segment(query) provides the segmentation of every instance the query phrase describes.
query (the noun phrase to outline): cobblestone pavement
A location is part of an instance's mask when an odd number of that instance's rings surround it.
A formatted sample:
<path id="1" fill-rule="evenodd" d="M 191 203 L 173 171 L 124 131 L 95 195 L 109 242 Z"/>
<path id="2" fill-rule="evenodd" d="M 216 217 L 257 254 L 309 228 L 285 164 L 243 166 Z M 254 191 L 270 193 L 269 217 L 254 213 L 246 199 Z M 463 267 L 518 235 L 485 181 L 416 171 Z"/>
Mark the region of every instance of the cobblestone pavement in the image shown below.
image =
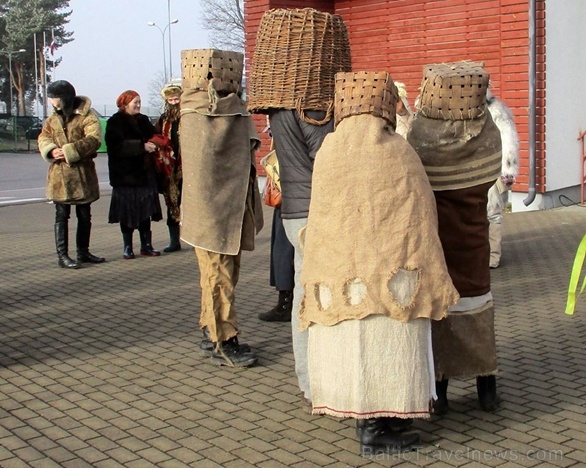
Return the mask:
<path id="1" fill-rule="evenodd" d="M 243 254 L 243 267 L 237 293 L 241 338 L 257 351 L 260 361 L 255 368 L 236 370 L 216 367 L 200 354 L 198 266 L 191 248 L 163 256 L 124 261 L 119 227 L 106 223 L 109 196 L 93 204 L 92 252 L 107 257 L 107 263 L 70 271 L 58 269 L 53 240 L 53 206 L 43 203 L 0 207 L 0 467 L 183 467 L 297 467 L 414 466 L 447 467 L 586 466 L 586 300 L 580 300 L 574 317 L 564 314 L 567 283 L 576 247 L 586 231 L 586 210 L 579 206 L 506 215 L 503 265 L 492 273 L 500 372 L 498 379 L 502 408 L 491 414 L 479 411 L 473 379 L 450 383 L 451 410 L 448 415 L 415 422 L 424 440 L 418 451 L 363 459 L 359 456 L 353 421 L 306 415 L 300 407 L 291 346 L 289 324 L 260 322 L 255 315 L 274 306 L 278 295 L 268 284 L 269 224 L 260 234 L 257 251 Z M 167 237 L 165 223 L 153 223 L 153 243 L 157 249 L 166 246 Z M 264 214 L 270 225 L 270 212 Z"/>

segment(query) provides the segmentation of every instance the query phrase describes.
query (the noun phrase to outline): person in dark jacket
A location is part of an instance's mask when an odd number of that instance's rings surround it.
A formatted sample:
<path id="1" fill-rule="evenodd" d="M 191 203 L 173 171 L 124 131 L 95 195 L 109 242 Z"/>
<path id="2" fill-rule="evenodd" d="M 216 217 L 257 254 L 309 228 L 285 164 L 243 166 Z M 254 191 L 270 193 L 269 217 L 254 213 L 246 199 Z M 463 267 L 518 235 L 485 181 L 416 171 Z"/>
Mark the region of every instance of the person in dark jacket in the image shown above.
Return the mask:
<path id="1" fill-rule="evenodd" d="M 294 281 L 293 302 L 291 315 L 292 339 L 295 361 L 295 368 L 301 392 L 301 405 L 305 412 L 311 413 L 311 395 L 309 381 L 307 354 L 308 330 L 300 331 L 298 315 L 301 301 L 304 295 L 304 290 L 300 280 L 300 275 L 302 264 L 302 255 L 299 243 L 299 233 L 307 224 L 311 194 L 313 167 L 316 154 L 325 138 L 334 128 L 334 118 L 327 119 L 326 112 L 317 110 L 305 110 L 306 119 L 301 118 L 297 110 L 283 109 L 272 109 L 269 114 L 270 126 L 279 160 L 282 197 L 281 214 L 286 235 L 294 248 Z M 309 123 L 309 119 L 321 124 Z"/>
<path id="2" fill-rule="evenodd" d="M 47 119 L 38 138 L 38 145 L 41 155 L 50 165 L 47 178 L 47 199 L 53 201 L 56 210 L 55 221 L 55 240 L 59 267 L 77 269 L 81 263 L 102 263 L 106 259 L 94 255 L 89 252 L 91 225 L 91 203 L 99 199 L 100 192 L 94 160 L 101 143 L 101 126 L 96 113 L 91 108 L 91 100 L 83 96 L 76 96 L 75 88 L 68 81 L 59 80 L 50 84 L 47 89 L 47 94 L 55 112 Z M 77 220 L 76 242 L 77 246 L 77 262 L 68 256 L 68 222 L 71 211 L 71 205 L 75 205 Z"/>
<path id="3" fill-rule="evenodd" d="M 160 252 L 154 249 L 151 242 L 151 220 L 158 221 L 162 219 L 162 212 L 159 200 L 153 155 L 157 148 L 155 144 L 149 141 L 155 134 L 155 129 L 147 116 L 140 113 L 141 101 L 139 94 L 131 89 L 120 94 L 116 102 L 119 111 L 110 118 L 107 123 L 105 137 L 107 147 L 110 184 L 113 188 L 109 214 L 109 223 L 119 223 L 123 237 L 124 247 L 123 255 L 126 260 L 135 258 L 133 247 L 133 231 L 138 228 L 141 242 L 140 254 L 146 256 L 159 256 Z"/>
<path id="4" fill-rule="evenodd" d="M 169 245 L 163 249 L 165 253 L 173 252 L 181 250 L 180 235 L 180 213 L 182 178 L 181 161 L 179 143 L 180 105 L 180 99 L 182 91 L 181 86 L 171 84 L 165 86 L 160 93 L 165 100 L 165 108 L 155 127 L 157 133 L 166 137 L 171 144 L 169 153 L 173 156 L 166 159 L 167 164 L 162 163 L 166 169 L 163 174 L 158 174 L 162 181 L 161 187 L 167 209 L 167 222 L 170 238 Z M 165 151 L 161 147 L 158 151 Z"/>

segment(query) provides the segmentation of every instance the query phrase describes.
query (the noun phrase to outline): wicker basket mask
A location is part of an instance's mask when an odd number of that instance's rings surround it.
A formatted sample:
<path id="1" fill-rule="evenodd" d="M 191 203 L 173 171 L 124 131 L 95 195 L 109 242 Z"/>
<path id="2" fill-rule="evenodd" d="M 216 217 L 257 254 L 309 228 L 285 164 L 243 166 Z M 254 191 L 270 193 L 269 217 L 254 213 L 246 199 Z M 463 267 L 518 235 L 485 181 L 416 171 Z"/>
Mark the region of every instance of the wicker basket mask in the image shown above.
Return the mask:
<path id="1" fill-rule="evenodd" d="M 315 122 L 305 118 L 308 122 L 319 124 L 329 121 L 333 113 L 335 75 L 338 71 L 351 71 L 350 49 L 345 24 L 340 16 L 308 9 L 275 9 L 266 11 L 259 26 L 247 90 L 248 107 L 251 112 L 266 113 L 270 108 L 298 110 L 303 118 L 303 110 L 319 110 L 328 112 L 326 118 L 320 122 Z"/>
<path id="2" fill-rule="evenodd" d="M 398 91 L 391 76 L 386 72 L 350 72 L 336 74 L 335 91 L 335 125 L 337 126 L 342 119 L 351 115 L 368 114 L 383 118 L 391 124 L 392 128 L 396 129 L 396 105 L 398 98 Z"/>
<path id="3" fill-rule="evenodd" d="M 480 63 L 464 61 L 460 62 L 428 65 L 424 67 L 424 76 L 421 87 L 419 109 L 422 114 L 428 118 L 446 120 L 468 120 L 477 118 L 483 115 L 485 111 L 486 97 L 489 81 L 489 74 L 485 71 Z"/>
<path id="4" fill-rule="evenodd" d="M 189 50 L 182 50 L 181 54 L 182 74 L 182 85 L 183 89 L 198 89 L 207 90 L 210 80 L 214 79 L 217 84 L 215 87 L 218 92 L 242 94 L 242 79 L 244 63 L 244 58 L 243 53 L 218 50 L 214 49 L 191 49 Z"/>

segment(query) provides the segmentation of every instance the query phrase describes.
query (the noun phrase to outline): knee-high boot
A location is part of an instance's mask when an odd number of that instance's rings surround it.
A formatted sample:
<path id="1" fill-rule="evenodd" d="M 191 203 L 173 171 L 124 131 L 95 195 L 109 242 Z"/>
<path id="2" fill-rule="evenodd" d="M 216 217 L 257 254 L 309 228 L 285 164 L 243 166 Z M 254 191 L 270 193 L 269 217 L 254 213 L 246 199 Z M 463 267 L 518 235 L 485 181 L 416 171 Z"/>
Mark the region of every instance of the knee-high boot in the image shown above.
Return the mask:
<path id="1" fill-rule="evenodd" d="M 173 252 L 181 250 L 182 247 L 180 241 L 180 228 L 179 224 L 168 224 L 168 228 L 170 236 L 170 242 L 168 246 L 164 248 L 164 252 Z"/>
<path id="2" fill-rule="evenodd" d="M 69 222 L 65 221 L 55 223 L 55 235 L 56 249 L 58 257 L 58 265 L 63 268 L 67 268 L 76 269 L 80 267 L 80 264 L 72 259 L 68 255 L 68 223 Z"/>
<path id="3" fill-rule="evenodd" d="M 154 249 L 151 244 L 152 240 L 152 232 L 149 230 L 139 230 L 141 245 L 140 254 L 144 256 L 160 256 L 160 251 Z"/>
<path id="4" fill-rule="evenodd" d="M 81 218 L 83 219 L 78 218 L 76 237 L 77 249 L 77 261 L 80 263 L 91 263 L 96 264 L 105 262 L 105 258 L 96 256 L 89 252 L 89 246 L 91 231 L 91 221 Z"/>

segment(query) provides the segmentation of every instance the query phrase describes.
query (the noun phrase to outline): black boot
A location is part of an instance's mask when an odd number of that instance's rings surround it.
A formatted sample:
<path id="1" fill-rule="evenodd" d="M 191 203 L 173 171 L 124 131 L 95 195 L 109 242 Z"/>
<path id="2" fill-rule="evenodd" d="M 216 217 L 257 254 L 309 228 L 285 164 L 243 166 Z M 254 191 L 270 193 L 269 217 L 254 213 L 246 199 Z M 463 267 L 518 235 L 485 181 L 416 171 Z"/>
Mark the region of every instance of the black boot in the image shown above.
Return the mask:
<path id="1" fill-rule="evenodd" d="M 360 444 L 360 452 L 362 456 L 369 456 L 382 453 L 390 453 L 404 451 L 411 449 L 413 445 L 420 443 L 419 435 L 414 432 L 394 432 L 389 430 L 386 425 L 384 418 L 371 418 L 362 421 L 357 419 L 357 427 L 360 427 L 360 434 L 359 438 Z"/>
<path id="2" fill-rule="evenodd" d="M 68 224 L 66 220 L 65 222 L 61 222 L 55 223 L 55 235 L 56 249 L 58 257 L 58 265 L 63 268 L 77 269 L 81 265 L 75 261 L 68 256 Z"/>
<path id="3" fill-rule="evenodd" d="M 180 228 L 179 224 L 172 224 L 168 226 L 170 237 L 170 242 L 168 246 L 164 248 L 164 252 L 173 252 L 181 250 L 182 247 L 180 241 Z"/>
<path id="4" fill-rule="evenodd" d="M 212 353 L 211 362 L 220 366 L 224 365 L 232 367 L 249 367 L 255 364 L 258 359 L 252 350 L 245 351 L 239 346 L 237 337 L 233 337 L 228 340 L 215 344 L 215 347 Z"/>
<path id="5" fill-rule="evenodd" d="M 78 263 L 91 263 L 96 264 L 105 262 L 105 258 L 96 256 L 89 252 L 89 247 L 91 228 L 91 222 L 78 218 L 77 233 L 76 232 L 77 254 L 77 259 Z"/>
<path id="6" fill-rule="evenodd" d="M 135 255 L 133 251 L 133 232 L 123 232 L 122 235 L 123 236 L 124 248 L 123 255 L 124 259 L 134 259 Z"/>
<path id="7" fill-rule="evenodd" d="M 200 343 L 200 351 L 202 355 L 207 356 L 212 356 L 214 348 L 214 344 L 211 340 L 209 332 L 206 327 L 202 329 L 203 335 L 202 340 Z M 250 347 L 247 343 L 238 344 L 242 352 L 248 352 L 252 349 Z"/>
<path id="8" fill-rule="evenodd" d="M 438 399 L 433 402 L 433 413 L 437 415 L 445 415 L 448 411 L 449 405 L 448 403 L 447 392 L 449 380 L 447 379 L 443 379 L 435 382 L 436 392 Z"/>
<path id="9" fill-rule="evenodd" d="M 143 231 L 139 230 L 141 245 L 140 254 L 144 256 L 148 256 L 152 257 L 156 256 L 160 256 L 160 251 L 154 249 L 151 244 L 152 235 L 152 231 Z"/>
<path id="10" fill-rule="evenodd" d="M 386 428 L 393 432 L 403 432 L 408 430 L 412 427 L 413 423 L 413 418 L 406 418 L 406 419 L 395 417 L 384 417 L 380 418 L 384 423 Z M 359 439 L 363 429 L 365 425 L 367 420 L 361 419 L 363 420 L 358 419 L 356 427 L 356 434 Z"/>
<path id="11" fill-rule="evenodd" d="M 261 313 L 258 314 L 258 318 L 263 321 L 274 322 L 290 322 L 291 320 L 292 307 L 293 295 L 293 291 L 288 290 L 284 291 L 279 291 L 279 297 L 278 304 L 274 308 L 267 312 Z"/>
<path id="12" fill-rule="evenodd" d="M 476 378 L 477 392 L 480 405 L 483 411 L 494 412 L 498 407 L 498 399 L 496 387 L 496 378 L 493 374 L 488 376 L 477 376 Z"/>

